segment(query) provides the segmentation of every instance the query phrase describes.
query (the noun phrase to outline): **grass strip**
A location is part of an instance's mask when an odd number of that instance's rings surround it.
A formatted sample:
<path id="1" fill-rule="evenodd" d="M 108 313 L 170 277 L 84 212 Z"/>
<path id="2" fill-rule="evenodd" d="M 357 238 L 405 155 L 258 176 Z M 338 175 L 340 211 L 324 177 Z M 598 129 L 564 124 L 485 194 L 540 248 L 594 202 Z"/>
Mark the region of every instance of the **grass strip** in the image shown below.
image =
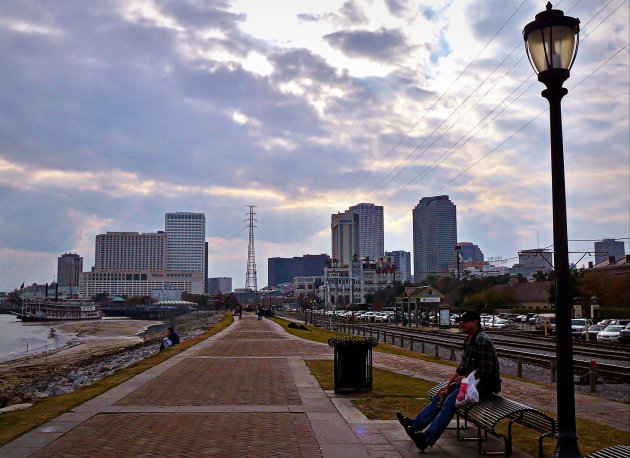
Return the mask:
<path id="1" fill-rule="evenodd" d="M 80 388 L 73 392 L 62 395 L 50 397 L 36 402 L 29 408 L 4 413 L 0 415 L 0 445 L 4 445 L 14 439 L 56 417 L 126 381 L 135 376 L 227 328 L 233 321 L 232 313 L 226 312 L 221 320 L 206 328 L 204 333 L 194 338 L 183 340 L 178 344 L 113 373 L 93 383 Z"/>
<path id="2" fill-rule="evenodd" d="M 396 411 L 400 411 L 409 416 L 414 416 L 426 406 L 429 400 L 425 398 L 427 391 L 436 383 L 375 368 L 373 372 L 373 391 L 369 393 L 360 393 L 349 395 L 352 399 L 353 404 L 370 420 L 394 420 Z M 577 432 L 580 439 L 580 452 L 585 455 L 610 446 L 623 444 L 630 445 L 630 432 L 624 431 L 589 420 L 577 418 Z M 538 456 L 538 433 L 519 424 L 513 424 L 513 446 L 532 456 Z M 329 360 L 313 360 L 306 362 L 311 372 L 317 379 L 323 389 L 328 390 L 334 389 L 333 378 L 334 362 Z M 545 441 L 545 456 L 552 456 L 556 447 L 556 440 L 548 437 Z M 507 421 L 503 420 L 496 429 L 499 433 L 507 435 Z M 542 410 L 547 414 L 557 419 L 556 414 Z M 476 435 L 476 430 L 470 433 L 471 437 Z"/>
<path id="3" fill-rule="evenodd" d="M 330 331 L 310 325 L 305 326 L 311 331 L 305 331 L 300 329 L 288 328 L 289 320 L 278 318 L 270 318 L 275 322 L 279 324 L 288 332 L 293 335 L 304 339 L 323 343 L 327 343 L 330 337 L 343 337 L 349 335 L 344 333 Z M 435 358 L 413 351 L 405 349 L 389 344 L 379 342 L 378 346 L 373 349 L 373 351 L 383 353 L 409 357 L 429 362 L 437 363 L 454 367 L 459 366 L 456 363 Z"/>

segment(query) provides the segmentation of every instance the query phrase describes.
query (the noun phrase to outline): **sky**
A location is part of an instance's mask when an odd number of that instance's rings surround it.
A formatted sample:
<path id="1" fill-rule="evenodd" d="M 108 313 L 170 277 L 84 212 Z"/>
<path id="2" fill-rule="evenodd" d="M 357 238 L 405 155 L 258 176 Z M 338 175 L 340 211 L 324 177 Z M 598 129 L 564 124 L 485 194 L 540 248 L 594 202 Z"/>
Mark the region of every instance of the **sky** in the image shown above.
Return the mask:
<path id="1" fill-rule="evenodd" d="M 457 206 L 458 240 L 477 243 L 487 257 L 513 258 L 519 250 L 550 246 L 553 238 L 547 101 L 525 54 L 521 32 L 547 2 L 524 0 L 314 0 L 106 0 L 95 2 L 25 0 L 0 2 L 0 291 L 54 280 L 58 255 L 75 251 L 84 257 L 84 271 L 93 267 L 95 235 L 109 231 L 163 231 L 165 212 L 194 211 L 206 213 L 210 276 L 231 276 L 235 287 L 244 287 L 247 262 L 246 204 L 257 205 L 256 250 L 259 288 L 267 284 L 267 257 L 330 253 L 330 215 L 362 201 L 385 206 L 385 250 L 412 250 L 411 210 L 422 197 L 447 194 Z M 574 263 L 602 237 L 625 238 L 627 252 L 630 229 L 629 76 L 629 10 L 627 1 L 562 0 L 554 6 L 581 20 L 581 41 L 562 107 L 570 248 Z"/>

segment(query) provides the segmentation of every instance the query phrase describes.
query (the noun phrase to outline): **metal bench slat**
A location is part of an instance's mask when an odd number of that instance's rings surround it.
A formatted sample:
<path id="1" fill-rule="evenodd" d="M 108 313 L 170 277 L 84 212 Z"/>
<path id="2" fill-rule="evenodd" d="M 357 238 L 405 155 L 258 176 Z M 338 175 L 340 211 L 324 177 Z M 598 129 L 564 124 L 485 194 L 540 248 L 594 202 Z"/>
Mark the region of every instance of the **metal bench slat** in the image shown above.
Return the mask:
<path id="1" fill-rule="evenodd" d="M 592 453 L 585 458 L 630 458 L 630 446 L 626 445 L 617 445 Z"/>
<path id="2" fill-rule="evenodd" d="M 557 423 L 554 418 L 538 410 L 521 403 L 493 394 L 491 396 L 478 403 L 457 408 L 456 412 L 458 416 L 480 427 L 498 437 L 503 437 L 506 442 L 506 454 L 510 453 L 511 447 L 511 442 L 508 437 L 498 433 L 495 429 L 496 425 L 504 419 L 509 420 L 509 431 L 513 422 L 517 423 L 541 433 L 538 446 L 542 448 L 542 438 L 555 434 L 557 430 Z M 431 400 L 442 387 L 446 386 L 446 382 L 434 386 L 428 391 L 427 395 Z M 596 458 L 608 458 L 608 455 L 601 455 Z"/>

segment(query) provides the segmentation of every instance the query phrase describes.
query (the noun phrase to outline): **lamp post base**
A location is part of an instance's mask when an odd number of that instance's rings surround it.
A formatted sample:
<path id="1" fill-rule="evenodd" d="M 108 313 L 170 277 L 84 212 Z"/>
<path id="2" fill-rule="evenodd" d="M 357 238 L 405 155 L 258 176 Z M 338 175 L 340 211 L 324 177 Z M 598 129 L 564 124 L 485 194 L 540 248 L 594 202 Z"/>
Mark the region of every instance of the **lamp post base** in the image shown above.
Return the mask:
<path id="1" fill-rule="evenodd" d="M 554 458 L 581 458 L 582 456 L 579 450 L 578 443 L 578 438 L 577 434 L 567 433 L 563 434 L 559 434 L 558 437 L 557 447 L 554 454 Z"/>

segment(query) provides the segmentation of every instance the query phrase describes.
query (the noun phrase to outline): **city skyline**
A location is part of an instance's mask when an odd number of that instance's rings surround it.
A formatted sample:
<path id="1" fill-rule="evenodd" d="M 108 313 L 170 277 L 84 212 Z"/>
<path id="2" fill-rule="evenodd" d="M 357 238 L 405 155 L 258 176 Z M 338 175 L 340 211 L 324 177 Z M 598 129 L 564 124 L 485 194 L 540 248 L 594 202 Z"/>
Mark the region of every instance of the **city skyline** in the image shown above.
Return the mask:
<path id="1" fill-rule="evenodd" d="M 330 249 L 330 214 L 361 201 L 385 207 L 385 249 L 412 251 L 411 208 L 424 196 L 448 194 L 458 206 L 458 237 L 476 243 L 488 257 L 514 258 L 521 249 L 550 246 L 552 240 L 548 118 L 541 89 L 523 51 L 521 30 L 544 6 L 544 2 L 488 2 L 465 0 L 455 3 L 384 0 L 364 4 L 356 1 L 284 2 L 273 15 L 264 4 L 242 0 L 219 2 L 109 2 L 96 8 L 77 8 L 76 3 L 32 1 L 0 4 L 0 45 L 5 49 L 0 107 L 0 290 L 10 290 L 23 283 L 52 281 L 60 254 L 76 251 L 92 266 L 95 235 L 114 230 L 149 232 L 162 225 L 164 213 L 176 209 L 209 214 L 206 230 L 210 253 L 208 277 L 232 276 L 235 288 L 244 286 L 248 236 L 242 225 L 245 203 L 256 202 L 259 221 L 255 239 L 259 278 L 267 278 L 265 259 L 326 252 Z M 570 92 L 563 102 L 569 231 L 571 251 L 593 250 L 593 240 L 627 237 L 630 218 L 628 52 L 629 11 L 619 2 L 603 5 L 587 2 L 560 4 L 559 8 L 581 20 L 580 50 L 566 86 Z"/>

